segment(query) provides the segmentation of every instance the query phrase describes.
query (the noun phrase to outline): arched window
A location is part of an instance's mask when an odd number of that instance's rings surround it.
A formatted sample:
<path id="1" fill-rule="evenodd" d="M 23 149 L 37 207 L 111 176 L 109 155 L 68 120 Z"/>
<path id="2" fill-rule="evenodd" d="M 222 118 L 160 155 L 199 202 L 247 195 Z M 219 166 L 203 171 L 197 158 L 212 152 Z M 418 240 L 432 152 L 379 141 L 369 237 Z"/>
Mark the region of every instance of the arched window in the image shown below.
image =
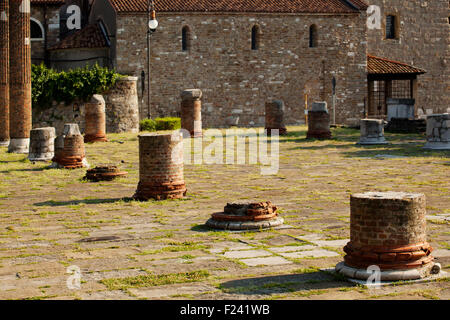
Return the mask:
<path id="1" fill-rule="evenodd" d="M 318 43 L 318 34 L 316 25 L 311 25 L 309 29 L 309 46 L 310 48 L 317 47 Z"/>
<path id="2" fill-rule="evenodd" d="M 251 49 L 253 50 L 257 50 L 259 49 L 259 45 L 260 37 L 259 27 L 255 25 L 256 26 L 253 26 L 251 33 Z"/>
<path id="3" fill-rule="evenodd" d="M 182 51 L 189 51 L 190 49 L 190 32 L 189 27 L 185 26 L 182 29 Z"/>
<path id="4" fill-rule="evenodd" d="M 30 24 L 31 40 L 44 40 L 44 29 L 41 23 L 36 19 L 31 17 L 30 20 Z"/>
<path id="5" fill-rule="evenodd" d="M 386 39 L 396 39 L 397 37 L 397 25 L 396 27 L 397 21 L 396 16 L 392 15 L 387 15 L 386 18 Z"/>

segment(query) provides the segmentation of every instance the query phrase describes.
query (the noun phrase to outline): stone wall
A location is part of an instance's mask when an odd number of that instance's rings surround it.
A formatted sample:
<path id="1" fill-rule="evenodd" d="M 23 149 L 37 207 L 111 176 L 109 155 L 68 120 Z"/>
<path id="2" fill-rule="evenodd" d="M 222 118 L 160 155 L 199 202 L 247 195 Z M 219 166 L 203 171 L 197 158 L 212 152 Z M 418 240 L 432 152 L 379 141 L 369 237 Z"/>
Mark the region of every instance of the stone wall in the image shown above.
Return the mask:
<path id="1" fill-rule="evenodd" d="M 416 108 L 422 108 L 425 114 L 427 109 L 432 109 L 434 113 L 446 112 L 450 104 L 450 47 L 449 0 L 434 0 L 430 1 L 416 0 L 367 0 L 367 4 L 380 6 L 382 11 L 382 30 L 368 30 L 369 47 L 369 54 L 403 62 L 426 70 L 427 73 L 418 77 L 418 98 L 416 102 Z M 399 21 L 398 39 L 385 39 L 385 15 L 395 15 Z"/>
<path id="2" fill-rule="evenodd" d="M 138 106 L 136 88 L 136 83 L 137 79 L 134 77 L 126 77 L 117 81 L 113 88 L 103 94 L 106 104 L 106 133 L 139 132 L 139 123 Z M 55 127 L 57 135 L 61 134 L 66 123 L 77 123 L 82 133 L 85 131 L 85 102 L 76 101 L 69 105 L 54 102 L 51 108 L 44 108 L 33 107 L 33 128 L 49 127 Z"/>
<path id="3" fill-rule="evenodd" d="M 363 115 L 364 101 L 367 92 L 366 59 L 367 48 L 366 35 L 366 13 L 343 15 L 273 14 L 232 14 L 158 13 L 159 28 L 151 37 L 151 116 L 179 116 L 180 92 L 185 89 L 198 88 L 203 91 L 202 108 L 202 119 L 205 127 L 223 127 L 236 122 L 241 126 L 264 125 L 264 102 L 276 99 L 284 100 L 286 106 L 285 117 L 287 124 L 304 123 L 305 93 L 309 93 L 309 104 L 315 101 L 327 101 L 331 110 L 332 102 L 332 76 L 337 78 L 337 123 L 356 124 Z M 147 72 L 146 14 L 121 14 L 117 17 L 115 66 L 118 72 L 138 76 L 141 118 L 147 117 L 146 88 L 141 92 L 141 71 Z M 316 24 L 318 31 L 318 47 L 309 48 L 309 26 Z M 189 27 L 190 50 L 182 51 L 181 29 L 185 26 Z M 259 50 L 251 50 L 251 30 L 256 24 L 259 28 Z"/>
<path id="4" fill-rule="evenodd" d="M 45 31 L 45 36 L 47 43 L 43 40 L 31 40 L 32 48 L 32 64 L 39 64 L 44 61 L 45 55 L 45 45 L 49 48 L 54 45 L 59 41 L 59 6 L 45 6 L 31 5 L 31 17 L 35 19 L 40 22 L 43 27 Z"/>

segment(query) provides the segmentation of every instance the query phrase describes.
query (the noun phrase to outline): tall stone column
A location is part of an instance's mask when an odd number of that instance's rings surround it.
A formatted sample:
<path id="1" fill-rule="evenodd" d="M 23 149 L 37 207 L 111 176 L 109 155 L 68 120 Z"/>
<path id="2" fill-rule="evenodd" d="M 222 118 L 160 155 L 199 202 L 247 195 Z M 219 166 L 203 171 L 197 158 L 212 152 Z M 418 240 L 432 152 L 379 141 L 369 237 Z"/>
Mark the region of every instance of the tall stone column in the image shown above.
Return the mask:
<path id="1" fill-rule="evenodd" d="M 201 105 L 202 90 L 198 89 L 191 89 L 182 91 L 181 96 L 181 128 L 188 130 L 192 137 L 201 137 L 202 135 Z"/>
<path id="2" fill-rule="evenodd" d="M 17 153 L 28 153 L 29 148 L 30 132 L 32 125 L 31 94 L 31 52 L 30 29 L 30 0 L 10 0 L 10 13 L 9 26 L 11 35 L 9 44 L 10 46 L 10 142 L 8 152 Z"/>
<path id="3" fill-rule="evenodd" d="M 9 146 L 9 20 L 9 0 L 0 0 L 0 146 Z"/>

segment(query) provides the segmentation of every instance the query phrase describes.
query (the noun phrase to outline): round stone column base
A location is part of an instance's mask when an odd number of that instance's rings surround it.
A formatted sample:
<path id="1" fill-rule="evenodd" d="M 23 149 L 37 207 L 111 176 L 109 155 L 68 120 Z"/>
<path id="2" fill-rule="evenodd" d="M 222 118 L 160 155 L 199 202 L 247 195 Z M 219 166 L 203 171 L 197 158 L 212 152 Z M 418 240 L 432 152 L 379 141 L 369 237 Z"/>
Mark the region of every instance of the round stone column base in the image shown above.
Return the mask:
<path id="1" fill-rule="evenodd" d="M 307 132 L 307 139 L 331 139 L 332 137 L 332 136 L 331 132 Z"/>
<path id="2" fill-rule="evenodd" d="M 174 199 L 179 199 L 184 197 L 187 193 L 187 189 L 185 184 L 172 184 L 157 186 L 151 185 L 147 185 L 139 182 L 136 192 L 133 197 L 135 200 L 146 201 L 153 199 L 157 200 Z"/>
<path id="3" fill-rule="evenodd" d="M 28 138 L 11 138 L 10 141 L 8 148 L 8 152 L 10 153 L 27 154 L 28 154 L 29 150 L 30 139 Z"/>
<path id="4" fill-rule="evenodd" d="M 86 143 L 103 142 L 108 142 L 106 135 L 85 135 L 84 138 L 84 142 Z"/>
<path id="5" fill-rule="evenodd" d="M 35 155 L 37 154 L 29 154 L 28 159 L 31 161 L 50 161 L 53 159 L 54 155 L 54 153 L 52 152 L 48 152 L 50 153 Z"/>
<path id="6" fill-rule="evenodd" d="M 229 230 L 255 230 L 271 228 L 279 226 L 284 223 L 284 219 L 279 217 L 271 220 L 261 221 L 221 221 L 210 218 L 206 223 L 206 225 L 212 228 L 218 229 Z"/>
<path id="7" fill-rule="evenodd" d="M 434 150 L 450 150 L 450 142 L 427 142 L 423 148 L 425 149 Z"/>
<path id="8" fill-rule="evenodd" d="M 51 166 L 51 168 L 71 169 L 84 168 L 89 168 L 90 166 L 86 158 L 74 157 L 65 157 L 62 159 L 57 159 L 53 158 L 53 162 Z"/>
<path id="9" fill-rule="evenodd" d="M 416 280 L 425 278 L 433 274 L 437 274 L 440 272 L 440 268 L 439 264 L 431 263 L 420 268 L 405 270 L 384 270 L 380 272 L 380 281 L 388 281 L 411 280 Z M 365 269 L 360 269 L 351 267 L 345 264 L 345 262 L 341 262 L 336 265 L 335 270 L 336 272 L 349 278 L 363 280 L 367 280 L 374 274 L 371 272 L 369 272 Z"/>
<path id="10" fill-rule="evenodd" d="M 0 147 L 8 147 L 10 143 L 10 140 L 3 140 L 5 141 L 0 141 Z"/>

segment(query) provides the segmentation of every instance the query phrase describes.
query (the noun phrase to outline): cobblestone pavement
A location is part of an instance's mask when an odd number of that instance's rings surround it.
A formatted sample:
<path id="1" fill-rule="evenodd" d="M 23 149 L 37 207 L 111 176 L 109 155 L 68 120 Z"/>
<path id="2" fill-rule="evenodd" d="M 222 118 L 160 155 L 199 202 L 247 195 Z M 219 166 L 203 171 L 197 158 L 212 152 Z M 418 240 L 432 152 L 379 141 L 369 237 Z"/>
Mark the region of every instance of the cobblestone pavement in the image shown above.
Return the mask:
<path id="1" fill-rule="evenodd" d="M 371 191 L 401 191 L 425 193 L 427 201 L 428 238 L 444 270 L 450 271 L 450 151 L 424 151 L 425 138 L 419 135 L 385 135 L 391 145 L 366 147 L 356 146 L 360 131 L 340 128 L 331 130 L 335 139 L 325 141 L 305 140 L 306 127 L 288 127 L 289 136 L 280 138 L 280 170 L 276 175 L 262 176 L 258 165 L 186 165 L 184 172 L 188 191 L 186 199 L 140 202 L 130 200 L 136 189 L 138 181 L 138 143 L 136 134 L 110 134 L 107 142 L 86 145 L 86 157 L 92 167 L 109 162 L 128 172 L 128 176 L 109 182 L 83 182 L 86 169 L 65 170 L 47 168 L 49 163 L 30 163 L 24 155 L 8 154 L 5 147 L 0 148 L 0 299 L 381 299 L 450 299 L 449 280 L 409 284 L 370 289 L 350 283 L 343 278 L 321 270 L 332 268 L 342 260 L 343 248 L 349 237 L 349 198 L 352 193 Z M 232 232 L 211 230 L 203 226 L 211 214 L 222 210 L 226 203 L 240 200 L 271 201 L 278 207 L 285 222 L 284 227 L 258 232 Z M 76 274 L 67 271 L 78 270 L 81 278 L 80 288 L 74 287 Z"/>

